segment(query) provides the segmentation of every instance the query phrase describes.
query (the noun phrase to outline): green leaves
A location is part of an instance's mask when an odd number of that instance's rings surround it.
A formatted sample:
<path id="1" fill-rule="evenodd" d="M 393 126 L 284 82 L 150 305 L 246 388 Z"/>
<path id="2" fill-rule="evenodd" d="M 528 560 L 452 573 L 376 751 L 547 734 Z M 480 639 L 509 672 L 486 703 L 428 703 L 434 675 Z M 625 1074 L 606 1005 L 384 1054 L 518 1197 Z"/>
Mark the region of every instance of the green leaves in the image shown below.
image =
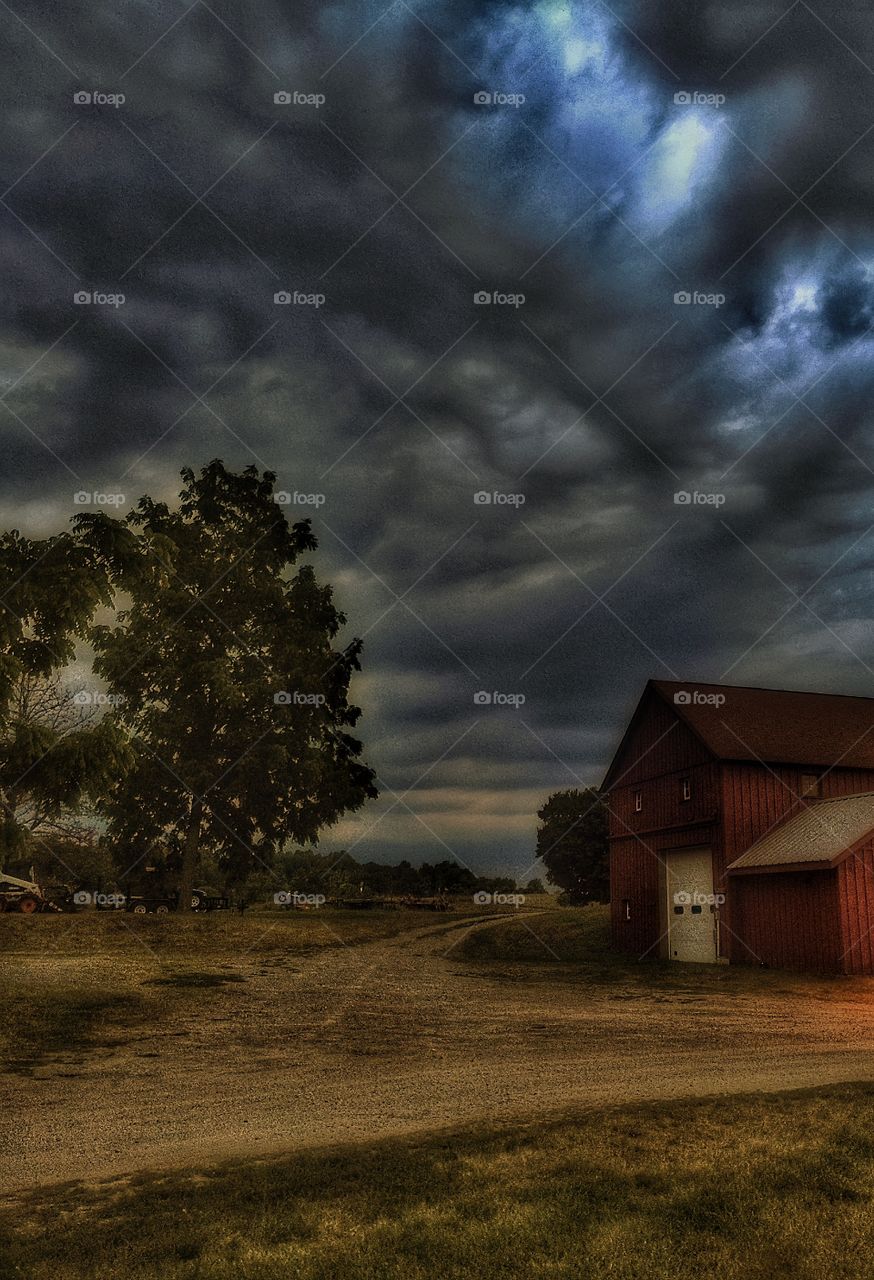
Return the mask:
<path id="1" fill-rule="evenodd" d="M 118 700 L 117 717 L 133 737 L 134 764 L 105 801 L 105 810 L 121 854 L 157 842 L 175 846 L 190 836 L 195 805 L 198 843 L 241 875 L 290 841 L 316 841 L 320 830 L 376 794 L 372 771 L 360 761 L 361 743 L 345 732 L 361 714 L 348 700 L 349 679 L 359 665 L 360 641 L 338 651 L 332 644 L 345 620 L 335 608 L 330 587 L 319 584 L 310 565 L 294 566 L 299 556 L 317 545 L 307 520 L 290 526 L 273 494 L 274 476 L 251 467 L 235 474 L 214 460 L 198 474 L 186 469 L 177 511 L 144 498 L 118 531 L 105 515 L 80 522 L 80 531 L 110 579 L 124 585 L 131 605 L 113 626 L 92 629 L 96 668 Z"/>
<path id="2" fill-rule="evenodd" d="M 582 791 L 575 789 L 553 793 L 538 813 L 541 823 L 537 833 L 537 855 L 546 866 L 549 880 L 567 893 L 573 902 L 609 901 L 608 832 L 606 811 L 597 791 L 588 788 Z"/>

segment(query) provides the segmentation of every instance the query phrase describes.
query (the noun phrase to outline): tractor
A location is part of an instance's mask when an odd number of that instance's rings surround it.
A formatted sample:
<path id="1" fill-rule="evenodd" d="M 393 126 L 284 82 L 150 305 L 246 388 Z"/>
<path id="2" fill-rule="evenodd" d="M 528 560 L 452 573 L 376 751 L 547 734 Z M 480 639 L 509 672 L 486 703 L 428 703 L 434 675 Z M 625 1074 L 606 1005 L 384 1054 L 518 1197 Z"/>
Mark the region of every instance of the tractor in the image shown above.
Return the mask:
<path id="1" fill-rule="evenodd" d="M 16 911 L 25 914 L 33 914 L 39 912 L 58 912 L 60 908 L 48 900 L 40 886 L 35 881 L 16 878 L 4 872 L 0 872 L 0 911 L 12 912 Z"/>

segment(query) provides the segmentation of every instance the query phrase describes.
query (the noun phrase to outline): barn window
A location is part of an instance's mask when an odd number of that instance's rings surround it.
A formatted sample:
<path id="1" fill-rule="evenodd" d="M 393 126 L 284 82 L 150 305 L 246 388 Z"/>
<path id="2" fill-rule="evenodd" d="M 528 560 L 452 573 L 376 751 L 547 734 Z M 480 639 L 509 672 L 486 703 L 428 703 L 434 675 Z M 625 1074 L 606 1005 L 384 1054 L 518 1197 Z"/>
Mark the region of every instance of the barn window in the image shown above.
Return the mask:
<path id="1" fill-rule="evenodd" d="M 635 812 L 642 812 L 642 792 L 638 790 L 635 794 Z"/>
<path id="2" fill-rule="evenodd" d="M 691 782 L 689 778 L 684 778 L 682 781 L 682 797 L 683 801 L 687 801 L 691 799 Z"/>
<path id="3" fill-rule="evenodd" d="M 628 922 L 631 918 L 631 904 L 629 899 L 623 899 L 623 909 L 624 919 Z"/>
<path id="4" fill-rule="evenodd" d="M 817 774 L 802 774 L 801 779 L 801 793 L 802 797 L 818 797 L 820 793 L 820 780 Z"/>

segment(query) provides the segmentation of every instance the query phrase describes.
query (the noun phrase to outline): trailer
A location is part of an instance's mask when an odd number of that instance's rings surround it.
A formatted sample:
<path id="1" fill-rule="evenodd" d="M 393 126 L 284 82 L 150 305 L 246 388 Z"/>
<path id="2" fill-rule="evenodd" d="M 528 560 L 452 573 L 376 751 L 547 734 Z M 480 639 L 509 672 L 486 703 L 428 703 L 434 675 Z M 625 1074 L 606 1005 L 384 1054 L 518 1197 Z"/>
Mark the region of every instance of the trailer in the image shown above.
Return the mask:
<path id="1" fill-rule="evenodd" d="M 178 890 L 163 894 L 150 894 L 132 895 L 127 897 L 124 910 L 136 914 L 169 914 L 177 909 L 179 897 Z M 230 909 L 230 901 L 228 897 L 220 895 L 211 895 L 205 888 L 197 888 L 192 891 L 191 910 L 195 912 L 207 912 Z"/>

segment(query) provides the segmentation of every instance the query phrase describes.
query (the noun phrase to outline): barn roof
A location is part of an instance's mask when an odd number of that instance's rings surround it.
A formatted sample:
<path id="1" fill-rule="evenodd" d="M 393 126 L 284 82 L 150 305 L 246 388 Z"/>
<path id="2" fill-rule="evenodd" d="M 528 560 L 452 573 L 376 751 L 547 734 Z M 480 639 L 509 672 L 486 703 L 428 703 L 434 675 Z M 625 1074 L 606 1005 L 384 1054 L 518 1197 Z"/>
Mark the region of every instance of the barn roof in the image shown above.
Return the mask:
<path id="1" fill-rule="evenodd" d="M 727 871 L 734 872 L 770 869 L 776 871 L 798 868 L 810 869 L 831 867 L 874 831 L 874 792 L 869 792 L 816 801 L 801 809 L 764 835 L 729 866 Z"/>
<path id="2" fill-rule="evenodd" d="M 874 768 L 874 698 L 726 685 L 654 680 L 650 684 L 717 758 L 731 760 L 756 760 L 773 763 Z M 713 698 L 721 696 L 725 701 L 716 706 Z"/>

